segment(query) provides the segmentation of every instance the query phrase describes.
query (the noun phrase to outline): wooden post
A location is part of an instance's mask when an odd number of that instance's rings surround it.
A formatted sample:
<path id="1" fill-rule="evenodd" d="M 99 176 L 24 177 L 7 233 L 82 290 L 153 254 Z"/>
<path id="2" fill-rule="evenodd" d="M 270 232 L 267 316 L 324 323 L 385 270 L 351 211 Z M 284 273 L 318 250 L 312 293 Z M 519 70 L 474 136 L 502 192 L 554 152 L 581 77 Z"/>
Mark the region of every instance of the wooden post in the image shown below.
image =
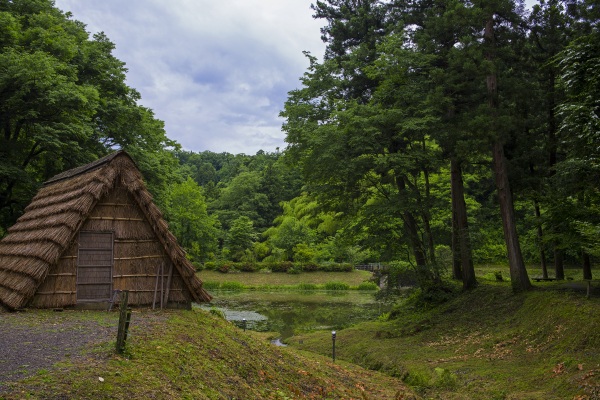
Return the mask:
<path id="1" fill-rule="evenodd" d="M 122 354 L 125 348 L 125 342 L 127 334 L 131 312 L 129 309 L 129 319 L 128 316 L 128 307 L 127 309 L 129 291 L 125 290 L 121 292 L 120 311 L 117 336 L 116 347 L 116 351 L 118 354 Z"/>
<path id="2" fill-rule="evenodd" d="M 157 294 L 158 290 L 159 276 L 160 270 L 160 266 L 157 266 L 156 277 L 155 287 L 153 303 L 152 309 L 155 309 L 156 303 Z"/>
<path id="3" fill-rule="evenodd" d="M 167 280 L 167 284 L 164 297 L 164 301 L 165 307 L 168 307 L 168 302 L 173 273 L 173 269 L 174 269 L 173 263 L 171 263 L 170 266 Z"/>
<path id="4" fill-rule="evenodd" d="M 163 309 L 164 291 L 164 263 L 161 263 L 160 270 L 161 278 L 161 282 L 160 305 L 161 310 Z"/>

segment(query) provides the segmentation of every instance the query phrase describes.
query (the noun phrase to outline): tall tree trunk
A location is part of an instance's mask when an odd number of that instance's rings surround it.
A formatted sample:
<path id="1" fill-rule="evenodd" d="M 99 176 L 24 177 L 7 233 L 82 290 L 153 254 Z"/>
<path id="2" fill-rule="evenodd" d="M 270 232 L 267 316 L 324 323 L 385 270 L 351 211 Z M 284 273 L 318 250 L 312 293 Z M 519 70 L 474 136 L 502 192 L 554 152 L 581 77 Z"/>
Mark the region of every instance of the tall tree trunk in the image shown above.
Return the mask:
<path id="1" fill-rule="evenodd" d="M 497 127 L 498 100 L 497 85 L 497 74 L 493 69 L 487 76 L 488 105 L 492 119 L 491 128 L 495 138 L 493 145 L 493 160 L 495 180 L 502 218 L 504 235 L 507 248 L 512 287 L 515 292 L 528 290 L 532 287 L 527 274 L 522 255 L 518 238 L 514 213 L 514 206 L 508 178 L 508 172 L 504 149 Z M 488 49 L 486 57 L 493 65 L 495 61 L 494 18 L 492 13 L 486 22 L 484 36 Z"/>
<path id="2" fill-rule="evenodd" d="M 548 278 L 548 273 L 547 268 L 546 257 L 543 242 L 543 231 L 541 221 L 541 216 L 539 204 L 537 200 L 534 200 L 534 207 L 536 219 L 538 243 L 540 255 L 540 259 L 542 271 L 542 275 L 544 279 Z"/>
<path id="3" fill-rule="evenodd" d="M 496 142 L 493 147 L 493 157 L 495 178 L 503 225 L 503 230 L 507 249 L 512 287 L 515 292 L 528 290 L 532 287 L 527 274 L 520 247 L 516 226 L 513 201 L 509 183 L 505 156 L 503 146 L 500 142 Z"/>
<path id="4" fill-rule="evenodd" d="M 554 258 L 555 274 L 555 278 L 558 280 L 563 280 L 565 279 L 564 270 L 564 255 L 562 250 L 558 248 L 558 244 L 554 241 Z"/>
<path id="5" fill-rule="evenodd" d="M 590 256 L 587 252 L 583 251 L 582 253 L 583 263 L 583 279 L 590 280 L 592 279 L 591 261 Z"/>
<path id="6" fill-rule="evenodd" d="M 461 260 L 460 245 L 458 229 L 458 223 L 456 213 L 454 206 L 454 194 L 452 194 L 452 258 L 452 275 L 453 279 L 458 280 L 462 280 L 462 273 Z"/>
<path id="7" fill-rule="evenodd" d="M 424 271 L 427 265 L 427 259 L 425 249 L 419 233 L 416 220 L 412 212 L 408 210 L 404 210 L 402 215 L 405 231 L 409 239 L 410 245 L 418 268 Z M 406 191 L 406 183 L 403 176 L 398 176 L 395 178 L 396 184 L 401 195 Z"/>
<path id="8" fill-rule="evenodd" d="M 428 249 L 430 257 L 429 258 L 433 264 L 436 262 L 435 245 L 431 228 L 430 219 L 431 221 L 429 209 L 430 210 L 431 199 L 430 192 L 431 190 L 428 170 L 424 169 L 423 173 L 425 178 L 425 199 L 424 204 L 421 202 L 423 224 L 427 240 Z M 425 147 L 425 144 L 422 145 Z"/>
<path id="9" fill-rule="evenodd" d="M 477 284 L 474 270 L 467 217 L 466 204 L 464 198 L 464 186 L 462 176 L 462 170 L 459 162 L 453 156 L 451 159 L 451 191 L 453 218 L 455 221 L 456 228 L 452 235 L 457 237 L 457 242 L 460 259 L 460 269 L 462 273 L 463 289 L 466 290 L 474 288 Z"/>

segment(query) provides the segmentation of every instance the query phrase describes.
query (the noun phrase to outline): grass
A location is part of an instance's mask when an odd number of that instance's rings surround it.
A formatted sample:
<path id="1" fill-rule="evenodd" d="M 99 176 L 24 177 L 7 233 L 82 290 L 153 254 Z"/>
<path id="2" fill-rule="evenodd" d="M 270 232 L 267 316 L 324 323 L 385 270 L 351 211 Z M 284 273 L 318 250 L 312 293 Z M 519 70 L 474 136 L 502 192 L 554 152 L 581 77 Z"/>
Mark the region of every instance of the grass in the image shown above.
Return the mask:
<path id="1" fill-rule="evenodd" d="M 350 288 L 357 288 L 372 277 L 370 272 L 357 270 L 350 272 L 324 272 L 320 271 L 297 274 L 277 273 L 253 272 L 222 273 L 215 271 L 203 270 L 198 275 L 208 290 L 213 289 L 224 289 L 223 284 L 229 285 L 233 282 L 237 282 L 247 289 L 290 289 L 307 290 L 305 285 L 315 285 L 315 289 L 323 289 L 326 283 L 335 282 L 347 285 Z"/>
<path id="2" fill-rule="evenodd" d="M 127 345 L 126 357 L 117 356 L 111 350 L 114 343 L 104 343 L 95 349 L 95 355 L 74 359 L 40 371 L 34 376 L 9 385 L 8 390 L 0 395 L 2 399 L 45 398 L 51 393 L 52 398 L 87 399 L 127 399 L 132 400 L 152 398 L 213 399 L 251 399 L 337 398 L 406 399 L 412 398 L 411 393 L 399 380 L 343 362 L 333 363 L 326 357 L 273 346 L 262 337 L 251 332 L 244 332 L 222 319 L 207 312 L 195 311 L 162 311 L 162 317 L 143 329 L 137 329 L 134 324 Z M 148 311 L 135 318 L 144 318 L 153 313 Z M 72 313 L 74 319 L 80 313 Z"/>
<path id="3" fill-rule="evenodd" d="M 560 285 L 535 285 L 542 288 L 528 293 L 513 295 L 509 282 L 482 283 L 478 288 L 468 293 L 460 295 L 441 305 L 424 309 L 413 307 L 408 300 L 394 311 L 396 319 L 364 323 L 338 332 L 336 347 L 337 357 L 402 379 L 426 399 L 599 399 L 600 394 L 600 298 L 586 299 L 583 293 L 567 291 Z M 328 333 L 316 332 L 288 339 L 289 344 L 298 349 L 313 351 L 325 355 L 331 352 Z"/>

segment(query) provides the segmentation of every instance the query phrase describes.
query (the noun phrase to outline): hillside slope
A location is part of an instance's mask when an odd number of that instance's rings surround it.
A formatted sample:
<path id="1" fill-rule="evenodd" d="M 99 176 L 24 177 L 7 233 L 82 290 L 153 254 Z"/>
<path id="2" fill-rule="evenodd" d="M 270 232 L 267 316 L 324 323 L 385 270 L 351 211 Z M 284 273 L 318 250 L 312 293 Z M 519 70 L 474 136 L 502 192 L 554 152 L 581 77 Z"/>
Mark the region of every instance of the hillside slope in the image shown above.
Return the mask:
<path id="1" fill-rule="evenodd" d="M 426 398 L 457 399 L 600 399 L 600 298 L 596 296 L 586 300 L 585 293 L 568 291 L 559 285 L 546 285 L 531 292 L 514 295 L 507 284 L 499 285 L 484 284 L 472 292 L 460 295 L 440 305 L 426 308 L 415 306 L 415 299 L 409 299 L 394 312 L 390 320 L 362 324 L 338 332 L 337 353 L 339 358 L 401 378 L 419 394 Z M 330 350 L 326 344 L 326 333 L 313 333 L 288 339 L 289 345 L 327 355 Z"/>
<path id="2" fill-rule="evenodd" d="M 206 312 L 195 311 L 134 312 L 126 356 L 114 356 L 114 336 L 96 343 L 81 356 L 71 356 L 64 361 L 49 368 L 38 370 L 35 375 L 17 382 L 6 383 L 0 394 L 1 399 L 60 399 L 180 399 L 293 399 L 297 398 L 332 399 L 407 399 L 414 398 L 400 380 L 378 373 L 343 363 L 333 363 L 327 358 L 273 346 L 251 332 L 244 332 L 222 319 Z M 12 323 L 40 331 L 40 324 L 51 332 L 61 332 L 61 326 L 51 311 L 29 311 L 20 315 L 0 315 Z M 99 318 L 105 326 L 107 313 L 97 313 L 97 317 L 90 317 L 90 313 L 71 312 L 60 313 L 60 320 L 71 322 L 80 319 Z"/>

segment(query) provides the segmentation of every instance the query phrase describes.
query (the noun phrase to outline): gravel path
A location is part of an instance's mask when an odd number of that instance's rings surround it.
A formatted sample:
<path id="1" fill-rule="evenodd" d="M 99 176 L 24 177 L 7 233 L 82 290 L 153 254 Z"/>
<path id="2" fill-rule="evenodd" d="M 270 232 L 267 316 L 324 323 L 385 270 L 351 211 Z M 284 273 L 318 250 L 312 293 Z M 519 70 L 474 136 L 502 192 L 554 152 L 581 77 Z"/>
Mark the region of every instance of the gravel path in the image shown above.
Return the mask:
<path id="1" fill-rule="evenodd" d="M 118 318 L 118 312 L 67 310 L 60 312 L 48 310 L 28 310 L 23 312 L 11 313 L 5 312 L 0 309 L 0 394 L 6 387 L 6 383 L 19 380 L 32 375 L 41 369 L 48 369 L 58 362 L 64 360 L 73 360 L 82 357 L 98 344 L 114 341 L 116 337 Z"/>

